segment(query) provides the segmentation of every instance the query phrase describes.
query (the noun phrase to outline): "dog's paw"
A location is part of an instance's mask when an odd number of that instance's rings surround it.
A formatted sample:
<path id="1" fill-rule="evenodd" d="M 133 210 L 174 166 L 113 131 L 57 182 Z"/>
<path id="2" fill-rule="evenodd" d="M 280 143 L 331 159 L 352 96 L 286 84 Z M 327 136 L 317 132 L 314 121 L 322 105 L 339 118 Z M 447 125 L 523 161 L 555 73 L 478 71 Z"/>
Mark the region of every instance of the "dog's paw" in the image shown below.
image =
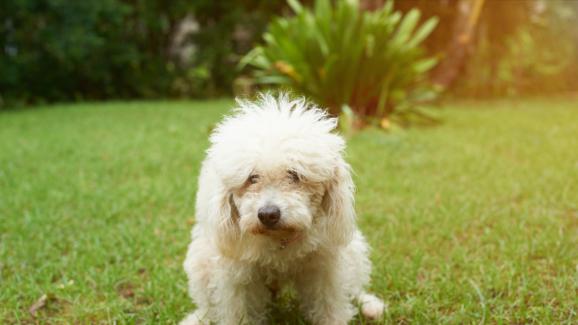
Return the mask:
<path id="1" fill-rule="evenodd" d="M 361 306 L 361 311 L 364 317 L 369 320 L 380 320 L 383 316 L 386 309 L 386 306 L 382 300 L 375 296 L 368 293 L 364 293 L 359 296 L 359 302 Z"/>
<path id="2" fill-rule="evenodd" d="M 182 320 L 179 323 L 179 325 L 202 325 L 203 323 L 199 317 L 198 318 L 197 312 L 195 312 L 188 315 Z"/>

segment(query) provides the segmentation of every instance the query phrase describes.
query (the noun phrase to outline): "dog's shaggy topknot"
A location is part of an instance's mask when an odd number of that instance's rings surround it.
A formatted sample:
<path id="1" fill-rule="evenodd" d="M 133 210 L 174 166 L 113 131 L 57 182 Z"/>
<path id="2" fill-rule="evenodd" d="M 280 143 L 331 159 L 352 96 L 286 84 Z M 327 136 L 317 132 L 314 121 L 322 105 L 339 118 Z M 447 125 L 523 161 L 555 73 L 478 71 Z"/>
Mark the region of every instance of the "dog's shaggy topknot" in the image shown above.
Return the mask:
<path id="1" fill-rule="evenodd" d="M 256 102 L 237 100 L 239 106 L 217 126 L 210 138 L 212 145 L 208 152 L 208 159 L 214 163 L 217 170 L 225 176 L 231 176 L 234 181 L 243 181 L 234 177 L 236 175 L 246 175 L 249 169 L 265 157 L 271 163 L 278 162 L 288 155 L 292 156 L 294 167 L 301 173 L 307 176 L 312 180 L 320 180 L 329 178 L 333 176 L 334 171 L 331 167 L 339 160 L 345 147 L 345 143 L 341 137 L 332 132 L 337 126 L 337 119 L 328 116 L 327 112 L 309 103 L 303 98 L 291 99 L 287 94 L 282 94 L 277 97 L 270 94 L 262 94 Z"/>

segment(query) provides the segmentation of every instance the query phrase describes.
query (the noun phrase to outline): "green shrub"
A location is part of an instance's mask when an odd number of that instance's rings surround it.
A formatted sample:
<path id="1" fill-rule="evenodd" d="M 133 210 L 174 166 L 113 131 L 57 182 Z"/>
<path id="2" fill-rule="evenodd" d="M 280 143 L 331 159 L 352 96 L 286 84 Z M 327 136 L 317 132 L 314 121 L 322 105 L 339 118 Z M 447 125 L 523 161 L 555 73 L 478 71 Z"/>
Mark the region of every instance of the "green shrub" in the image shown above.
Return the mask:
<path id="1" fill-rule="evenodd" d="M 386 118 L 395 117 L 405 119 L 420 113 L 415 104 L 436 95 L 427 81 L 426 74 L 437 62 L 436 58 L 427 57 L 420 45 L 434 29 L 437 23 L 436 17 L 419 24 L 420 13 L 416 8 L 404 15 L 393 10 L 393 2 L 389 1 L 381 8 L 373 12 L 361 11 L 357 0 L 338 0 L 332 5 L 330 0 L 316 0 L 312 9 L 304 8 L 295 0 L 288 0 L 289 4 L 295 13 L 293 17 L 275 19 L 269 26 L 264 38 L 265 44 L 254 49 L 241 62 L 241 67 L 248 65 L 254 67 L 253 74 L 256 83 L 288 87 L 311 98 L 319 104 L 328 108 L 333 115 L 351 111 L 364 122 L 378 123 Z"/>
<path id="2" fill-rule="evenodd" d="M 174 25 L 184 16 L 189 5 L 182 1 L 170 2 L 151 0 L 132 2 L 117 0 L 91 0 L 73 1 L 51 0 L 1 0 L 0 5 L 0 45 L 3 52 L 0 56 L 0 97 L 9 104 L 107 98 L 153 97 L 167 93 L 173 73 L 167 69 L 166 47 Z"/>
<path id="3" fill-rule="evenodd" d="M 235 68 L 242 56 L 249 52 L 265 30 L 268 23 L 275 14 L 281 13 L 286 6 L 285 1 L 254 0 L 216 1 L 212 0 L 194 0 L 193 16 L 199 25 L 199 30 L 189 37 L 191 42 L 197 48 L 192 55 L 191 59 L 192 67 L 181 80 L 196 90 L 203 90 L 200 94 L 181 92 L 182 95 L 195 97 L 208 96 L 230 95 L 237 72 Z"/>

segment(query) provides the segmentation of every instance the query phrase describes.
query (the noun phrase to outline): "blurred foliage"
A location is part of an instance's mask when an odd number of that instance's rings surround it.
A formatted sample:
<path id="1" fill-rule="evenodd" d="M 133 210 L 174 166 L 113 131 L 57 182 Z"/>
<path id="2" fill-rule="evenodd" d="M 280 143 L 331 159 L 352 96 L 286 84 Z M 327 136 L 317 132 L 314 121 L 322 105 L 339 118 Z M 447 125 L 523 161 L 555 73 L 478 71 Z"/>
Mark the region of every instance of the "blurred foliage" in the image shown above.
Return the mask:
<path id="1" fill-rule="evenodd" d="M 0 6 L 0 105 L 52 101 L 118 98 L 153 98 L 174 96 L 207 97 L 230 93 L 230 86 L 234 77 L 238 53 L 245 53 L 251 48 L 252 36 L 261 34 L 270 15 L 283 6 L 281 1 L 250 0 L 230 2 L 221 2 L 205 0 L 192 1 L 132 0 L 2 0 Z M 192 15 L 200 30 L 187 36 L 187 42 L 197 50 L 183 63 L 171 51 L 172 43 L 183 20 Z M 240 31 L 246 31 L 246 38 L 236 36 Z"/>
<path id="2" fill-rule="evenodd" d="M 432 18 L 419 25 L 420 11 L 413 10 L 404 15 L 395 11 L 391 1 L 375 11 L 360 11 L 358 0 L 337 1 L 333 4 L 328 0 L 316 0 L 312 9 L 304 7 L 297 1 L 289 0 L 295 16 L 277 18 L 269 25 L 268 32 L 264 35 L 265 45 L 256 47 L 241 62 L 241 66 L 250 65 L 255 68 L 253 74 L 256 82 L 260 84 L 288 87 L 308 96 L 334 114 L 347 113 L 350 109 L 362 123 L 368 122 L 379 125 L 383 118 L 392 116 L 405 122 L 417 115 L 425 117 L 414 105 L 418 101 L 431 98 L 435 93 L 424 77 L 426 72 L 436 64 L 437 59 L 426 56 L 420 45 L 437 25 L 437 19 Z"/>
<path id="3" fill-rule="evenodd" d="M 166 92 L 171 81 L 166 50 L 169 32 L 179 19 L 191 7 L 184 1 L 169 2 L 150 0 L 129 1 L 101 0 L 68 1 L 64 0 L 3 0 L 0 5 L 0 43 L 4 52 L 0 59 L 0 85 L 1 95 L 6 101 L 17 100 L 22 102 L 57 101 L 76 99 L 96 99 L 116 97 L 154 97 Z"/>
<path id="4" fill-rule="evenodd" d="M 226 1 L 202 0 L 196 0 L 194 6 L 194 16 L 199 25 L 199 31 L 190 36 L 190 40 L 197 49 L 192 58 L 192 63 L 183 79 L 183 83 L 197 85 L 191 89 L 178 93 L 185 96 L 196 95 L 201 97 L 231 94 L 232 85 L 236 75 L 236 66 L 241 56 L 247 53 L 254 45 L 265 29 L 272 16 L 277 13 L 281 13 L 286 6 L 284 1 L 258 0 Z"/>
<path id="5" fill-rule="evenodd" d="M 448 90 L 449 95 L 460 97 L 475 97 L 479 98 L 528 95 L 545 95 L 556 93 L 576 91 L 578 87 L 578 45 L 578 1 L 556 0 L 521 0 L 515 1 L 485 0 L 480 20 L 473 41 L 467 48 L 468 54 L 457 78 Z M 461 14 L 460 3 L 468 0 L 445 0 L 441 1 L 419 0 L 404 0 L 395 2 L 395 7 L 405 13 L 415 7 L 420 9 L 425 17 L 439 16 L 440 25 L 424 43 L 429 53 L 441 55 L 442 60 L 446 59 L 456 22 Z M 440 64 L 432 72 L 434 79 L 439 72 Z"/>
<path id="6" fill-rule="evenodd" d="M 484 12 L 482 24 L 478 33 L 478 39 L 470 59 L 461 76 L 461 82 L 454 88 L 454 95 L 461 96 L 475 97 L 529 95 L 545 95 L 559 92 L 577 90 L 578 32 L 576 28 L 578 13 L 578 2 L 551 0 L 549 1 L 515 2 L 489 2 Z"/>
<path id="7" fill-rule="evenodd" d="M 121 98 L 212 97 L 232 94 L 233 85 L 244 93 L 250 88 L 251 80 L 239 75 L 236 67 L 240 59 L 259 43 L 272 17 L 293 15 L 285 0 L 250 0 L 228 1 L 200 0 L 81 0 L 1 0 L 0 5 L 0 106 L 43 102 Z M 452 95 L 478 97 L 551 93 L 576 90 L 578 86 L 578 1 L 550 0 L 521 0 L 517 1 L 485 0 L 479 24 L 465 60 L 459 64 L 457 77 L 447 92 Z M 403 112 L 405 103 L 411 103 L 416 96 L 412 82 L 413 74 L 405 75 L 389 69 L 381 76 L 375 66 L 386 66 L 374 56 L 370 66 L 354 57 L 336 59 L 326 53 L 321 52 L 306 56 L 309 64 L 325 63 L 322 79 L 318 71 L 305 73 L 302 88 L 306 84 L 311 97 L 322 98 L 335 110 L 340 110 L 339 103 L 349 103 L 353 112 L 365 116 L 387 116 L 393 111 Z M 420 26 L 433 17 L 440 17 L 438 27 L 422 42 L 426 55 L 420 50 L 401 60 L 413 60 L 412 56 L 433 56 L 445 60 L 461 13 L 459 5 L 468 0 L 397 0 L 393 5 L 393 9 L 415 18 L 417 7 L 422 14 L 415 25 Z M 392 51 L 389 45 L 376 42 L 376 37 L 393 37 L 391 16 L 399 15 L 392 12 L 381 22 L 369 22 L 385 10 L 383 0 L 359 0 L 361 13 L 349 10 L 348 17 L 335 17 L 333 29 L 361 33 L 350 38 L 346 51 L 351 54 L 362 49 L 365 56 L 368 52 Z M 337 37 L 342 35 L 315 27 L 313 31 L 300 29 L 302 36 L 291 30 L 280 38 L 290 40 L 292 36 L 305 41 L 308 37 Z M 294 45 L 303 48 L 309 46 L 316 51 L 342 51 L 337 42 L 327 38 L 326 43 Z M 392 78 L 401 85 L 406 83 L 411 91 L 393 91 L 405 87 L 391 86 L 391 91 L 382 91 L 379 79 Z M 351 75 L 348 69 L 360 75 L 371 74 L 370 79 L 329 79 L 330 75 Z M 313 7 L 314 0 L 294 1 L 294 7 Z M 268 35 L 276 35 L 285 31 L 273 22 Z M 333 98 L 319 89 L 328 90 L 331 82 L 336 84 Z M 433 81 L 441 65 L 428 72 Z M 297 56 L 289 52 L 280 54 L 296 60 Z M 317 5 L 330 2 L 342 6 L 341 1 L 321 1 Z M 362 21 L 365 27 L 375 31 L 361 30 L 358 25 Z M 373 35 L 380 28 L 388 35 Z M 408 80 L 398 80 L 392 76 L 398 75 Z M 278 81 L 287 74 L 277 73 Z M 288 61 L 295 70 L 302 68 Z M 360 81 L 355 85 L 349 85 L 352 80 Z M 287 68 L 280 64 L 276 70 Z"/>

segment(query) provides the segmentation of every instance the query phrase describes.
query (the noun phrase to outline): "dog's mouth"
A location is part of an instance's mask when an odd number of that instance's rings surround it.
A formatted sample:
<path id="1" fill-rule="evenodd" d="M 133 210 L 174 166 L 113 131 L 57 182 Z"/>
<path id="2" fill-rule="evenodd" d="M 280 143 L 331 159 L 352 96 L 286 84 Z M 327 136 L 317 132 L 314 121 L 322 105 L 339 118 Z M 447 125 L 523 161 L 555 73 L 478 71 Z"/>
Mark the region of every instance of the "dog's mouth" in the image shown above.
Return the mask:
<path id="1" fill-rule="evenodd" d="M 294 243 L 298 242 L 303 236 L 303 232 L 295 228 L 291 227 L 278 227 L 273 229 L 261 227 L 256 227 L 251 232 L 255 235 L 262 235 L 267 236 L 279 242 L 280 244 L 280 248 L 283 249 Z"/>

